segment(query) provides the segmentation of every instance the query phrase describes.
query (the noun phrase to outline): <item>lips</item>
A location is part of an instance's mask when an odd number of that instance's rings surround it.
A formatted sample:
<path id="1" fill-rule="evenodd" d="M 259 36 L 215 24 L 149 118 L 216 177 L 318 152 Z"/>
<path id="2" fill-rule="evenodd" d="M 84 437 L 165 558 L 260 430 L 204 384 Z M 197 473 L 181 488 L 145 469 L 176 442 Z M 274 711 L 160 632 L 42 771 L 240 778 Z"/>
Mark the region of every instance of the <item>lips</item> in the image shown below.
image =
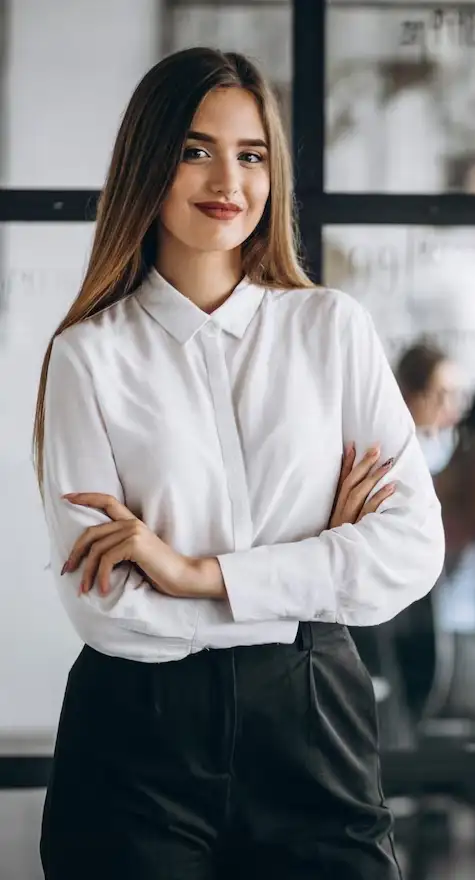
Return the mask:
<path id="1" fill-rule="evenodd" d="M 241 207 L 233 203 L 213 202 L 202 202 L 195 205 L 199 210 L 207 216 L 212 217 L 215 219 L 230 220 L 236 217 L 242 211 Z"/>

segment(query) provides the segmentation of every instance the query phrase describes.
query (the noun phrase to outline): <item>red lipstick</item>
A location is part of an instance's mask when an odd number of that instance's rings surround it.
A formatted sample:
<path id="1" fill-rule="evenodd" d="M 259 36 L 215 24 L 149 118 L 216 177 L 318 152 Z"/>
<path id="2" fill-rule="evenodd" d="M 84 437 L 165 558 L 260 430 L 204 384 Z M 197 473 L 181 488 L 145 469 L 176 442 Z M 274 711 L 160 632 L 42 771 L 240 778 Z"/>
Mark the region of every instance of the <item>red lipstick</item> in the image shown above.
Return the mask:
<path id="1" fill-rule="evenodd" d="M 194 205 L 207 216 L 219 220 L 233 220 L 242 210 L 242 208 L 236 204 L 227 202 L 201 202 Z"/>

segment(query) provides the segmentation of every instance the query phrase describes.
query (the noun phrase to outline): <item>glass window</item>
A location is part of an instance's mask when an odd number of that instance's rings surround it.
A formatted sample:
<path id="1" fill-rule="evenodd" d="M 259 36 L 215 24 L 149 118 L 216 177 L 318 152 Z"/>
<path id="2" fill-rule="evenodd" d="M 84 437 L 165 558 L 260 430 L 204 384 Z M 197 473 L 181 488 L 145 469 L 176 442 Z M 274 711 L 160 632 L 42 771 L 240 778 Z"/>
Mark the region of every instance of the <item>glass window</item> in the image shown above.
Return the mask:
<path id="1" fill-rule="evenodd" d="M 328 0 L 327 26 L 325 187 L 327 191 L 398 193 L 475 192 L 475 8 L 449 0 L 439 7 L 432 2 L 389 0 L 377 3 L 363 0 Z"/>
<path id="2" fill-rule="evenodd" d="M 75 296 L 84 273 L 93 233 L 93 224 L 69 224 L 13 223 L 0 225 L 1 286 L 3 301 L 0 311 L 0 376 L 0 482 L 4 507 L 9 516 L 3 516 L 0 545 L 4 571 L 11 574 L 4 582 L 0 628 L 3 656 L 9 658 L 9 664 L 0 664 L 0 713 L 5 728 L 54 728 L 57 721 L 68 667 L 77 651 L 78 641 L 65 616 L 54 590 L 48 565 L 50 552 L 41 503 L 31 460 L 31 434 L 40 368 L 47 342 Z M 24 638 L 18 639 L 18 631 L 23 631 Z M 12 680 L 11 669 L 16 671 Z"/>
<path id="3" fill-rule="evenodd" d="M 0 299 L 1 357 L 28 354 L 26 368 L 37 358 L 36 348 L 41 349 L 44 343 L 63 316 L 76 293 L 85 270 L 94 228 L 92 223 L 0 223 Z"/>
<path id="4" fill-rule="evenodd" d="M 1 77 L 2 142 L 0 146 L 0 185 L 9 188 L 101 188 L 121 116 L 136 84 L 150 66 L 158 60 L 160 47 L 159 3 L 155 0 L 82 0 L 78 3 L 66 3 L 55 0 L 39 3 L 10 0 L 2 38 L 5 49 Z"/>
<path id="5" fill-rule="evenodd" d="M 343 226 L 327 226 L 324 230 L 324 279 L 326 285 L 342 289 L 354 296 L 370 310 L 391 359 L 411 340 L 425 334 L 432 336 L 462 365 L 469 383 L 475 385 L 475 228 L 437 228 L 408 226 Z"/>
<path id="6" fill-rule="evenodd" d="M 225 0 L 208 5 L 178 3 L 169 10 L 169 51 L 176 51 L 190 46 L 205 45 L 216 46 L 225 51 L 239 51 L 254 59 L 271 82 L 279 100 L 288 132 L 290 128 L 292 61 L 292 34 L 291 3 L 276 3 L 269 0 L 269 4 L 249 5 L 227 4 Z"/>
<path id="7" fill-rule="evenodd" d="M 438 344 L 447 357 L 442 369 L 427 371 L 424 357 L 413 357 L 406 361 L 404 373 L 406 403 L 412 415 L 423 454 L 433 476 L 445 470 L 456 449 L 458 433 L 454 429 L 463 415 L 471 409 L 475 384 L 475 228 L 441 228 L 410 226 L 334 226 L 324 228 L 324 272 L 326 285 L 342 288 L 364 305 L 372 315 L 393 369 L 401 382 L 399 367 L 401 356 L 423 337 Z M 474 599 L 475 553 L 473 541 L 465 524 L 473 506 L 473 467 L 470 457 L 464 462 L 466 477 L 461 493 L 456 471 L 447 471 L 447 478 L 436 487 L 443 508 L 447 502 L 449 529 L 446 533 L 449 565 L 433 591 L 432 610 L 434 623 L 441 632 L 475 633 L 475 603 Z M 457 667 L 455 686 L 443 692 L 444 708 L 450 706 L 457 717 L 473 709 L 473 682 Z M 427 682 L 433 672 L 430 652 L 427 656 Z M 458 700 L 458 692 L 464 696 L 463 710 Z M 436 672 L 435 683 L 441 686 Z"/>

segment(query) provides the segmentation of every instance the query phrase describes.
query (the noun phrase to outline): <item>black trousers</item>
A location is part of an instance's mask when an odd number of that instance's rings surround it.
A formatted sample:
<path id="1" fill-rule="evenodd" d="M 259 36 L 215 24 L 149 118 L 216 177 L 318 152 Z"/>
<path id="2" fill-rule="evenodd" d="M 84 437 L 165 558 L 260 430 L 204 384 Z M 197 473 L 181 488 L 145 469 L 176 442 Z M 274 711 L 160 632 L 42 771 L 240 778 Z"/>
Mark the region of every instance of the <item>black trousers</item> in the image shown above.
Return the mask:
<path id="1" fill-rule="evenodd" d="M 44 810 L 41 841 L 41 854 L 46 880 L 266 880 L 396 880 L 401 877 L 394 858 L 391 836 L 391 817 L 381 793 L 375 704 L 371 682 L 346 628 L 336 624 L 301 624 L 295 644 L 206 650 L 176 662 L 148 664 L 107 657 L 86 646 L 70 671 L 60 720 L 53 767 Z"/>

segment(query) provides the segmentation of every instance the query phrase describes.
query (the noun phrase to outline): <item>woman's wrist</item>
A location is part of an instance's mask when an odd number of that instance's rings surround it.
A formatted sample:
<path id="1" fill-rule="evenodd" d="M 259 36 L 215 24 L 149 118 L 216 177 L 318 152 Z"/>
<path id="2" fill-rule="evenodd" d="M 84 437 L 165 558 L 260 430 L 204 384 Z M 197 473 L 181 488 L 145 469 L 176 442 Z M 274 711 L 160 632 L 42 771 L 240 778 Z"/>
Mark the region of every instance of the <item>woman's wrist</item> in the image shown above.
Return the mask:
<path id="1" fill-rule="evenodd" d="M 181 591 L 182 595 L 192 598 L 204 598 L 218 600 L 226 599 L 227 595 L 220 565 L 217 557 L 186 557 L 185 576 L 181 586 Z"/>

